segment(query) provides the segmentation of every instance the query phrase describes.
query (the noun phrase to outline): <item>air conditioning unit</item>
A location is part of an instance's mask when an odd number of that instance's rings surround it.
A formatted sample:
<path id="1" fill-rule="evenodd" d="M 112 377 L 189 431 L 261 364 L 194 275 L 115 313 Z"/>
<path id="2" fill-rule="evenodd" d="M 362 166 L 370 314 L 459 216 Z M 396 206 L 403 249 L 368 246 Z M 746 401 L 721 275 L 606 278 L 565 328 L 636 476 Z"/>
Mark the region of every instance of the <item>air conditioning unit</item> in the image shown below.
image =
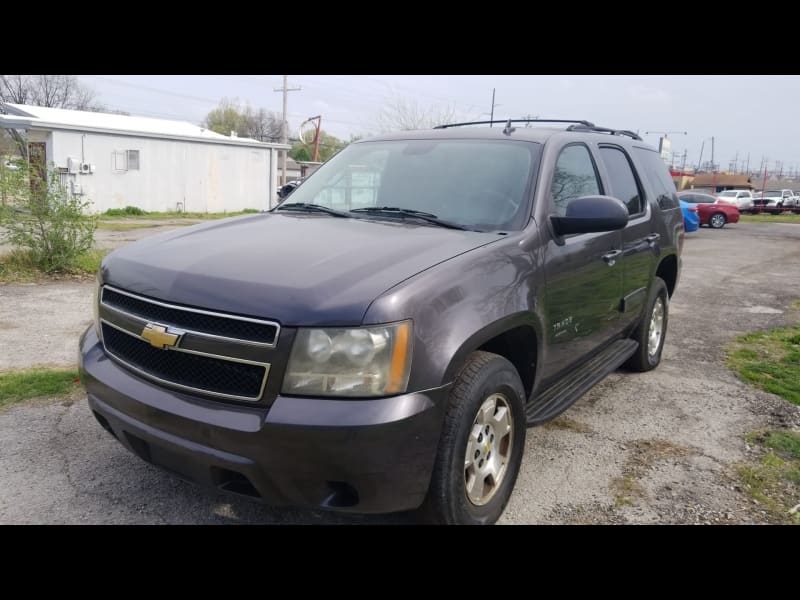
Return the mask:
<path id="1" fill-rule="evenodd" d="M 80 165 L 80 173 L 84 174 L 88 174 L 92 172 L 93 171 L 92 166 L 90 163 L 86 162 L 82 162 Z"/>
<path id="2" fill-rule="evenodd" d="M 81 165 L 79 159 L 72 157 L 67 157 L 67 169 L 69 174 L 77 174 L 80 170 Z"/>

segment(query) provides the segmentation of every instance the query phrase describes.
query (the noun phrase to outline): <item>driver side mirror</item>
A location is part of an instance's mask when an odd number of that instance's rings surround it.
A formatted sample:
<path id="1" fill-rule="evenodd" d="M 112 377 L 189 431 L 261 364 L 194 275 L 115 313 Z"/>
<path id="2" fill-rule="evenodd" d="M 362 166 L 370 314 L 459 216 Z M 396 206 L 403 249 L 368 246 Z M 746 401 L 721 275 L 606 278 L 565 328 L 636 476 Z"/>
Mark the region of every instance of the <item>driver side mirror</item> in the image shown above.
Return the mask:
<path id="1" fill-rule="evenodd" d="M 566 216 L 550 216 L 554 231 L 559 235 L 612 231 L 622 229 L 628 224 L 628 208 L 619 200 L 609 196 L 593 195 L 580 197 L 573 200 L 567 205 Z"/>

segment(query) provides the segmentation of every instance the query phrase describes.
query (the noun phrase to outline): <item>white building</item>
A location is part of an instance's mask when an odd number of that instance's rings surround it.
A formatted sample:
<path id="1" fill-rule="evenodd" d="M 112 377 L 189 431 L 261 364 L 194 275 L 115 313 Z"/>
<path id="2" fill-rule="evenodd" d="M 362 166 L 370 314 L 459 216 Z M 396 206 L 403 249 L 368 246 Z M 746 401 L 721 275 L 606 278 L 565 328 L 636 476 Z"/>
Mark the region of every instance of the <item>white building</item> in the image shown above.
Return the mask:
<path id="1" fill-rule="evenodd" d="M 288 145 L 265 143 L 250 139 L 225 136 L 186 122 L 3 103 L 4 114 L 0 114 L 0 128 L 26 130 L 30 161 L 54 165 L 61 173 L 62 182 L 74 192 L 91 201 L 94 212 L 103 212 L 110 208 L 138 207 L 146 211 L 229 212 L 247 209 L 267 209 L 276 203 L 279 184 L 279 150 L 290 149 Z"/>

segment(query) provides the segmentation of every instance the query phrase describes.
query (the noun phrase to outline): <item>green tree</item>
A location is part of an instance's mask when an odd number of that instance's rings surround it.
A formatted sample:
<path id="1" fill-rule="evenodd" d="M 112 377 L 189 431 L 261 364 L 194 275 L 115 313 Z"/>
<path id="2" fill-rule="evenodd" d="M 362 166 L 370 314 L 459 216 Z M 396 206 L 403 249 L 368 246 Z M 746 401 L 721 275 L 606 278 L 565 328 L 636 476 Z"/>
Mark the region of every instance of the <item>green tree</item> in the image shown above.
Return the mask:
<path id="1" fill-rule="evenodd" d="M 349 142 L 340 139 L 322 130 L 320 133 L 319 152 L 318 161 L 323 162 L 327 160 L 337 152 L 349 144 Z M 307 144 L 302 141 L 297 141 L 292 147 L 289 152 L 289 156 L 297 161 L 311 161 L 313 157 L 313 153 L 314 149 L 313 140 Z"/>

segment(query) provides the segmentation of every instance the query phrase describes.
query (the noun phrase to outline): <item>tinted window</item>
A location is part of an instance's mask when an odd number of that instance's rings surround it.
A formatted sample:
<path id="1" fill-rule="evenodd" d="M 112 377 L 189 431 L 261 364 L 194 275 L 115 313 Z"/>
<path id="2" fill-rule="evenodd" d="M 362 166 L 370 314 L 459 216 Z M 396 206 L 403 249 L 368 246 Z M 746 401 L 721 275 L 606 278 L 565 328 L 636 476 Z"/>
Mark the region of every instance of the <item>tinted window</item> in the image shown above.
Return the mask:
<path id="1" fill-rule="evenodd" d="M 665 210 L 679 207 L 677 191 L 673 180 L 664 162 L 656 151 L 636 147 L 635 152 L 656 195 L 656 199 L 661 209 Z"/>
<path id="2" fill-rule="evenodd" d="M 569 145 L 561 151 L 556 164 L 551 189 L 553 204 L 558 215 L 562 216 L 566 215 L 566 207 L 571 200 L 583 196 L 601 194 L 601 189 L 595 168 L 587 147 L 580 145 Z"/>
<path id="3" fill-rule="evenodd" d="M 601 147 L 600 153 L 609 175 L 611 187 L 610 194 L 624 202 L 628 208 L 629 214 L 633 215 L 642 212 L 642 197 L 628 157 L 622 150 L 612 147 Z"/>

